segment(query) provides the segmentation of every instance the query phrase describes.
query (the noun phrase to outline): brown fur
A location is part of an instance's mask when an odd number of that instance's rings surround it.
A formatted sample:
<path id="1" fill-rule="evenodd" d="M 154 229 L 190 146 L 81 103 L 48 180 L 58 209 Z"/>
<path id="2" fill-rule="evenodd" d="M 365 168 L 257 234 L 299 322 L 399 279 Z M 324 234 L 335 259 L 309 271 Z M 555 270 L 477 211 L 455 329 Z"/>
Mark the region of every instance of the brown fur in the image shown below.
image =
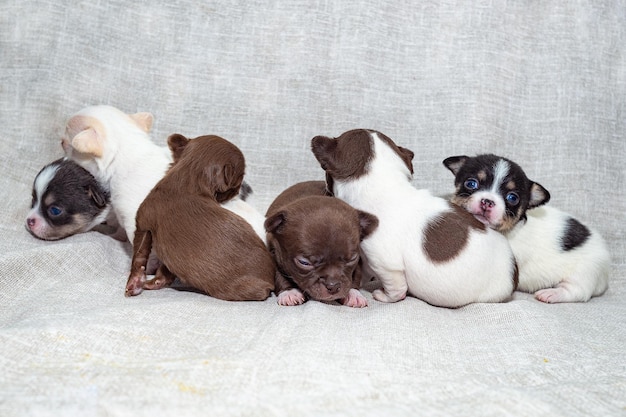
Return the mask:
<path id="1" fill-rule="evenodd" d="M 277 197 L 268 210 L 265 225 L 268 235 L 268 245 L 276 263 L 277 269 L 275 282 L 277 294 L 297 287 L 312 299 L 323 301 L 343 300 L 351 288 L 360 288 L 361 274 L 359 263 L 359 243 L 377 227 L 378 221 L 375 216 L 356 210 L 340 200 L 325 195 L 325 183 L 321 181 L 310 181 L 297 184 L 287 189 Z M 306 259 L 311 265 L 304 268 L 298 261 L 299 257 Z"/>
<path id="2" fill-rule="evenodd" d="M 126 295 L 136 295 L 144 289 L 157 289 L 171 284 L 176 276 L 184 283 L 211 296 L 226 300 L 265 300 L 272 292 L 275 271 L 272 259 L 264 244 L 248 223 L 240 217 L 218 205 L 237 194 L 243 180 L 245 165 L 243 154 L 236 146 L 218 136 L 204 136 L 191 140 L 176 134 L 167 139 L 175 160 L 169 171 L 144 200 L 137 213 L 137 227 L 133 244 L 134 254 L 126 290 Z M 162 264 L 153 280 L 145 281 L 145 265 L 152 246 Z"/>

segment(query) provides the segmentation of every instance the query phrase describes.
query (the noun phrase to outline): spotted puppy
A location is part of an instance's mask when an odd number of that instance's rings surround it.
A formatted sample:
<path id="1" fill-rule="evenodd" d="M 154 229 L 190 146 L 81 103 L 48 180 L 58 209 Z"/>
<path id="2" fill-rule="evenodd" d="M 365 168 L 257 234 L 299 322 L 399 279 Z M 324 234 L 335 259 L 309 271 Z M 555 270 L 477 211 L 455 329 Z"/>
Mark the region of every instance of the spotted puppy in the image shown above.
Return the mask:
<path id="1" fill-rule="evenodd" d="M 379 227 L 360 244 L 370 268 L 382 282 L 383 288 L 373 292 L 374 299 L 385 302 L 394 302 L 403 299 L 408 293 L 436 306 L 447 307 L 458 307 L 475 302 L 500 302 L 509 299 L 517 284 L 517 267 L 507 240 L 500 234 L 486 227 L 467 212 L 441 198 L 435 197 L 427 190 L 418 190 L 411 185 L 413 152 L 398 146 L 384 134 L 372 130 L 359 129 L 346 132 L 337 138 L 318 136 L 312 139 L 312 151 L 326 173 L 328 188 L 336 196 L 359 210 L 371 213 L 379 218 Z"/>
<path id="2" fill-rule="evenodd" d="M 308 181 L 293 185 L 279 195 L 268 209 L 265 223 L 268 246 L 276 263 L 275 288 L 279 304 L 287 306 L 301 304 L 308 298 L 320 301 L 338 301 L 349 307 L 367 307 L 368 301 L 360 292 L 361 274 L 359 248 L 360 241 L 369 235 L 377 227 L 378 221 L 375 216 L 356 210 L 341 200 L 325 195 L 326 185 L 324 181 Z"/>
<path id="3" fill-rule="evenodd" d="M 56 240 L 94 229 L 103 232 L 109 231 L 103 223 L 108 219 L 111 224 L 110 211 L 110 197 L 108 191 L 98 183 L 94 177 L 87 171 L 74 162 L 66 158 L 60 158 L 43 167 L 36 176 L 33 184 L 31 209 L 27 215 L 26 228 L 33 236 L 45 240 Z"/>
<path id="4" fill-rule="evenodd" d="M 474 156 L 452 156 L 442 162 L 455 176 L 456 191 L 452 201 L 466 209 L 485 225 L 504 234 L 508 239 L 518 263 L 519 271 L 519 290 L 534 293 L 538 300 L 548 303 L 588 301 L 591 297 L 601 295 L 607 289 L 610 264 L 610 256 L 606 245 L 599 233 L 589 228 L 568 214 L 549 206 L 542 206 L 550 200 L 550 193 L 541 185 L 528 179 L 522 168 L 511 160 L 491 154 Z"/>

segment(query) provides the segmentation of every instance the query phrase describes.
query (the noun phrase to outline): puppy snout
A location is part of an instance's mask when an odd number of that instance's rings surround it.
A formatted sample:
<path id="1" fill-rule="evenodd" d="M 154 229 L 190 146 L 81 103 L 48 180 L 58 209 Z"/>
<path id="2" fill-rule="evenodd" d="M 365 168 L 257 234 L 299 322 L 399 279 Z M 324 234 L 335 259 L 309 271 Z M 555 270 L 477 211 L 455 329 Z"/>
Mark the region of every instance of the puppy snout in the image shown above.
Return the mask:
<path id="1" fill-rule="evenodd" d="M 341 288 L 341 283 L 337 281 L 328 281 L 324 283 L 324 284 L 330 294 L 335 294 L 339 292 Z"/>
<path id="2" fill-rule="evenodd" d="M 495 202 L 489 199 L 481 199 L 481 208 L 484 210 L 488 210 L 494 207 L 495 206 Z"/>

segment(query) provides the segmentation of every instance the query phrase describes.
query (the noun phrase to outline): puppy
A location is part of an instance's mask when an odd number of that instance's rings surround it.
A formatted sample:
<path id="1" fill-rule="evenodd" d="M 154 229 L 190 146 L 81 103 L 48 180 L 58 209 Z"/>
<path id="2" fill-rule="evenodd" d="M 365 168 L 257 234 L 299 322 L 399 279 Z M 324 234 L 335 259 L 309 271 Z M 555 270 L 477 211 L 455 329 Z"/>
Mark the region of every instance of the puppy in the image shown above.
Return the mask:
<path id="1" fill-rule="evenodd" d="M 26 223 L 26 229 L 35 237 L 45 240 L 57 240 L 76 234 L 99 228 L 104 231 L 101 224 L 106 221 L 110 211 L 110 196 L 107 190 L 102 187 L 90 173 L 72 161 L 66 158 L 61 158 L 43 167 L 36 176 L 33 184 L 31 209 L 27 216 Z"/>
<path id="2" fill-rule="evenodd" d="M 516 287 L 517 271 L 513 255 L 506 239 L 500 234 L 486 227 L 467 212 L 441 198 L 435 197 L 427 190 L 417 190 L 411 185 L 413 152 L 398 146 L 384 134 L 372 130 L 358 129 L 344 133 L 336 139 L 320 136 L 312 138 L 312 151 L 326 173 L 328 188 L 336 196 L 358 209 L 374 214 L 379 220 L 379 227 L 361 243 L 361 248 L 371 269 L 382 283 L 384 289 L 373 291 L 374 298 L 383 302 L 393 302 L 404 299 L 407 293 L 436 306 L 455 308 L 474 302 L 500 302 L 508 299 Z"/>
<path id="3" fill-rule="evenodd" d="M 521 167 L 509 159 L 490 154 L 473 157 L 455 156 L 446 159 L 442 162 L 455 176 L 456 192 L 451 201 L 464 208 L 489 227 L 502 233 L 508 238 L 519 267 L 519 290 L 534 293 L 538 300 L 548 303 L 588 301 L 591 297 L 601 295 L 607 289 L 610 264 L 610 255 L 605 243 L 600 235 L 571 216 L 555 208 L 543 205 L 549 201 L 551 195 L 542 185 L 528 179 Z"/>
<path id="4" fill-rule="evenodd" d="M 145 112 L 127 115 L 115 107 L 104 105 L 86 107 L 69 119 L 62 145 L 67 156 L 89 171 L 102 184 L 110 191 L 112 209 L 131 242 L 133 243 L 136 213 L 140 205 L 149 192 L 164 175 L 172 162 L 172 155 L 168 147 L 161 147 L 152 142 L 148 133 L 153 125 L 153 115 Z M 263 226 L 264 217 L 234 194 L 232 201 L 223 201 L 225 207 L 240 215 L 253 224 L 260 237 L 266 238 Z M 248 191 L 250 187 L 244 187 L 244 192 Z"/>
<path id="5" fill-rule="evenodd" d="M 324 181 L 309 181 L 293 185 L 279 195 L 268 209 L 265 223 L 268 246 L 276 263 L 275 290 L 280 305 L 293 305 L 302 304 L 306 298 L 321 301 L 338 301 L 350 307 L 367 307 L 367 300 L 359 291 L 361 280 L 361 270 L 359 264 L 359 244 L 361 240 L 371 234 L 378 224 L 377 218 L 370 214 L 356 210 L 341 200 L 325 195 L 326 185 Z"/>
<path id="6" fill-rule="evenodd" d="M 274 288 L 274 263 L 265 245 L 247 222 L 237 215 L 221 207 L 219 203 L 232 199 L 238 194 L 243 180 L 245 165 L 243 154 L 235 145 L 217 136 L 204 136 L 190 140 L 181 135 L 175 134 L 168 137 L 168 144 L 173 154 L 174 161 L 166 176 L 159 181 L 140 206 L 137 215 L 131 269 L 126 288 L 126 296 L 138 295 L 143 289 L 156 289 L 170 285 L 176 276 L 184 283 L 214 297 L 226 300 L 265 300 Z M 157 271 L 153 280 L 146 281 L 145 268 L 152 246 L 162 264 Z"/>

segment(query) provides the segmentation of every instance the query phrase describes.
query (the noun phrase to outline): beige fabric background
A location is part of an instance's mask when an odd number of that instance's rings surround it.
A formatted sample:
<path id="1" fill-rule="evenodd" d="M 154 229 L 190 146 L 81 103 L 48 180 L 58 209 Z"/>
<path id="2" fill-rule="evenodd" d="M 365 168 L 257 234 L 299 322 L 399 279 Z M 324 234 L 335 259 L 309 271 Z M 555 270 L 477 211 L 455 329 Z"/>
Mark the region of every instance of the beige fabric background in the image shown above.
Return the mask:
<path id="1" fill-rule="evenodd" d="M 8 0 L 0 5 L 0 416 L 277 416 L 452 415 L 475 416 L 622 416 L 626 414 L 626 291 L 625 188 L 626 5 L 623 0 L 548 2 L 526 1 L 245 1 L 92 1 L 66 2 Z M 213 132 L 240 146 L 248 160 L 248 181 L 256 191 L 252 202 L 263 212 L 280 191 L 297 181 L 322 178 L 322 172 L 309 150 L 309 139 L 318 134 L 334 136 L 354 127 L 376 128 L 415 152 L 415 185 L 443 194 L 452 191 L 452 176 L 440 162 L 450 154 L 492 152 L 514 159 L 553 194 L 552 204 L 568 211 L 604 234 L 614 258 L 608 293 L 586 304 L 544 305 L 522 292 L 505 304 L 475 304 L 456 310 L 435 308 L 413 298 L 388 306 L 374 301 L 365 290 L 371 306 L 360 311 L 311 301 L 300 307 L 280 308 L 273 297 L 263 303 L 231 303 L 167 288 L 128 300 L 122 295 L 130 261 L 129 247 L 93 232 L 54 242 L 37 241 L 24 230 L 34 176 L 43 165 L 62 155 L 58 140 L 68 117 L 83 106 L 108 103 L 129 112 L 151 111 L 156 117 L 152 138 L 161 145 L 175 131 L 192 137 Z"/>

